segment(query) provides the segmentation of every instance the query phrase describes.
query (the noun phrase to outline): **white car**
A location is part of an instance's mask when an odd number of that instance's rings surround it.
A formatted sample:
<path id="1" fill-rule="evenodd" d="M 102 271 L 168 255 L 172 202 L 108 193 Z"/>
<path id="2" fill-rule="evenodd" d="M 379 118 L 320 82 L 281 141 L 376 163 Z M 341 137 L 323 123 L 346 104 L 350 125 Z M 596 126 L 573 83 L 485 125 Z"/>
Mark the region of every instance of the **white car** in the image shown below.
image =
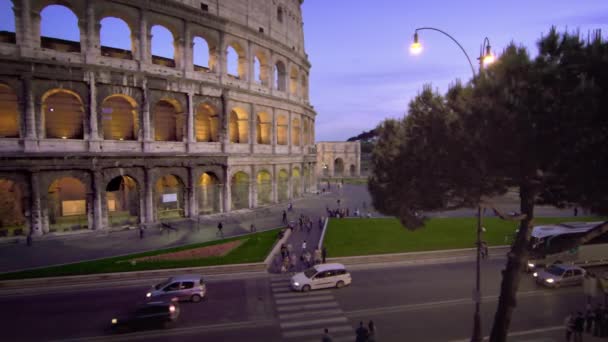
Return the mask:
<path id="1" fill-rule="evenodd" d="M 582 284 L 586 271 L 580 267 L 571 265 L 554 264 L 544 269 L 533 273 L 533 275 L 536 279 L 537 284 L 556 288 L 562 286 L 578 285 Z"/>
<path id="2" fill-rule="evenodd" d="M 291 287 L 293 290 L 305 292 L 309 291 L 313 289 L 329 288 L 333 287 L 340 288 L 351 284 L 352 279 L 350 273 L 345 269 L 344 265 L 336 263 L 329 264 L 322 264 L 316 265 L 302 272 L 295 274 L 291 279 Z"/>
<path id="3" fill-rule="evenodd" d="M 179 300 L 189 300 L 193 302 L 199 302 L 206 296 L 206 285 L 203 280 L 203 278 L 199 275 L 193 274 L 195 275 L 181 275 L 172 277 L 163 282 L 152 287 L 146 294 L 146 298 L 149 299 L 160 297 L 176 298 Z"/>

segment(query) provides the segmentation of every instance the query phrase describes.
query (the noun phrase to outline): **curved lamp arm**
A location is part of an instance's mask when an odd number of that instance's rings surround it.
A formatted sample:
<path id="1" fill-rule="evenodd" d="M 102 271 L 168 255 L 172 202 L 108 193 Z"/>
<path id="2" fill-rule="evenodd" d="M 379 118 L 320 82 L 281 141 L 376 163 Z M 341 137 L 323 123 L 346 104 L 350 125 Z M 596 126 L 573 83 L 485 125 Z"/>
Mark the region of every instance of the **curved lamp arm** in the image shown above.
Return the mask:
<path id="1" fill-rule="evenodd" d="M 474 77 L 476 77 L 476 73 L 472 62 L 469 56 L 465 50 L 459 42 L 453 37 L 449 34 L 439 29 L 431 27 L 420 27 L 422 28 L 418 28 L 414 31 L 417 33 L 418 31 L 427 30 L 431 30 L 439 32 L 443 34 L 449 38 L 455 43 L 458 45 L 458 46 L 462 51 L 466 57 L 469 63 L 472 72 Z"/>

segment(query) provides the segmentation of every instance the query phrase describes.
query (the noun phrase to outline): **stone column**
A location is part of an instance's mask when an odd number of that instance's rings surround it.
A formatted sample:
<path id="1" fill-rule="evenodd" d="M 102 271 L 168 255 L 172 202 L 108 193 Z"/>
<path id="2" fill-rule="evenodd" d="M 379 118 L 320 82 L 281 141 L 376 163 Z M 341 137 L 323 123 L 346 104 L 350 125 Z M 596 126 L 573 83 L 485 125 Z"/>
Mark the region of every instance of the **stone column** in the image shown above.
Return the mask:
<path id="1" fill-rule="evenodd" d="M 300 124 L 300 127 L 297 133 L 299 136 L 299 140 L 300 154 L 305 154 L 304 151 L 305 151 L 304 136 L 304 129 L 303 129 L 305 117 L 301 115 L 300 116 L 299 120 Z"/>
<path id="2" fill-rule="evenodd" d="M 219 78 L 221 84 L 223 79 L 227 73 L 227 65 L 226 60 L 227 58 L 225 42 L 225 33 L 222 31 L 220 31 L 219 36 L 219 41 L 218 62 L 217 60 L 218 65 L 217 70 Z"/>
<path id="3" fill-rule="evenodd" d="M 89 151 L 93 152 L 97 152 L 101 151 L 101 141 L 99 133 L 98 122 L 97 94 L 96 83 L 96 76 L 94 71 L 90 71 L 88 74 L 89 78 L 89 123 L 90 127 L 89 142 Z"/>
<path id="4" fill-rule="evenodd" d="M 271 50 L 270 54 L 269 65 L 269 78 L 268 85 L 270 89 L 270 94 L 274 95 L 275 93 L 275 86 L 276 88 L 275 81 L 275 76 L 274 78 L 275 73 L 274 54 L 272 50 Z"/>
<path id="5" fill-rule="evenodd" d="M 272 154 L 276 154 L 277 143 L 277 139 L 278 131 L 276 113 L 275 108 L 272 108 L 271 111 L 270 115 L 272 116 L 272 127 L 271 132 L 272 130 L 271 138 Z"/>
<path id="6" fill-rule="evenodd" d="M 255 70 L 254 61 L 255 59 L 253 55 L 253 45 L 251 41 L 247 41 L 247 77 L 248 89 L 251 89 L 254 82 L 256 82 L 255 77 Z M 260 66 L 260 73 L 261 71 L 261 64 Z"/>
<path id="7" fill-rule="evenodd" d="M 197 200 L 196 191 L 198 186 L 196 180 L 194 167 L 190 166 L 188 169 L 188 185 L 189 211 L 188 216 L 191 218 L 196 218 L 198 215 L 198 204 Z"/>
<path id="8" fill-rule="evenodd" d="M 36 110 L 33 91 L 32 77 L 28 75 L 23 78 L 22 96 L 23 102 L 22 109 L 25 135 L 24 140 L 24 150 L 27 152 L 34 152 L 38 151 L 36 121 Z"/>
<path id="9" fill-rule="evenodd" d="M 30 172 L 30 188 L 31 192 L 30 197 L 30 229 L 32 229 L 32 235 L 42 235 L 43 233 L 42 209 L 41 202 L 40 179 L 40 174 L 36 171 Z"/>
<path id="10" fill-rule="evenodd" d="M 84 48 L 81 45 L 81 51 L 84 52 L 86 62 L 90 63 L 94 61 L 97 55 L 99 55 L 100 43 L 99 35 L 101 26 L 96 20 L 95 15 L 93 1 L 88 1 L 86 6 L 86 39 L 85 37 L 86 44 Z"/>
<path id="11" fill-rule="evenodd" d="M 249 106 L 250 108 L 249 123 L 249 137 L 250 153 L 254 153 L 255 151 L 255 146 L 257 143 L 257 106 L 256 106 L 252 104 Z"/>
<path id="12" fill-rule="evenodd" d="M 145 152 L 149 150 L 149 145 L 152 140 L 152 132 L 150 111 L 149 94 L 147 86 L 147 80 L 145 77 L 142 82 L 142 103 L 141 107 L 142 113 L 143 137 L 143 143 L 142 150 Z"/>
<path id="13" fill-rule="evenodd" d="M 93 223 L 92 230 L 98 230 L 103 228 L 103 218 L 102 203 L 105 192 L 102 182 L 102 178 L 101 171 L 97 170 L 93 170 L 91 180 L 93 195 Z"/>
<path id="14" fill-rule="evenodd" d="M 221 99 L 222 106 L 221 127 L 220 139 L 222 146 L 222 152 L 225 153 L 228 151 L 228 146 L 230 142 L 229 129 L 229 116 L 231 103 L 228 99 L 228 93 L 222 90 Z"/>
<path id="15" fill-rule="evenodd" d="M 18 46 L 24 46 L 26 43 L 25 35 L 28 33 L 29 25 L 29 20 L 27 23 L 28 27 L 26 29 L 26 21 L 23 15 L 24 8 L 27 7 L 29 13 L 29 1 L 13 1 L 13 13 L 15 24 L 15 36 L 16 42 Z"/>
<path id="16" fill-rule="evenodd" d="M 288 139 L 287 138 L 288 144 L 288 153 L 291 154 L 292 152 L 292 144 L 293 146 L 292 135 L 292 113 L 290 110 L 288 113 L 288 123 L 287 127 L 288 131 L 287 133 Z"/>
<path id="17" fill-rule="evenodd" d="M 223 212 L 230 212 L 231 210 L 231 186 L 230 181 L 231 183 L 230 174 L 230 169 L 227 165 L 224 169 L 224 179 L 225 179 L 223 191 L 224 192 L 223 201 Z"/>
<path id="18" fill-rule="evenodd" d="M 145 198 L 145 221 L 146 225 L 154 223 L 154 195 L 153 188 L 154 190 L 153 177 L 153 171 L 149 168 L 145 168 L 145 185 L 144 183 L 145 191 L 144 190 Z"/>
<path id="19" fill-rule="evenodd" d="M 193 144 L 196 143 L 195 132 L 195 124 L 194 94 L 190 91 L 187 95 L 187 113 L 186 128 L 188 152 L 192 152 Z"/>
<path id="20" fill-rule="evenodd" d="M 254 208 L 258 207 L 258 194 L 257 196 L 259 189 L 258 190 L 257 175 L 257 169 L 254 165 L 253 167 L 252 165 L 250 174 L 249 199 L 249 208 Z"/>
<path id="21" fill-rule="evenodd" d="M 355 173 L 356 171 L 356 175 L 358 178 L 361 174 L 361 169 L 360 171 L 361 165 L 361 147 L 360 142 L 357 142 L 356 147 L 356 165 L 355 163 L 356 168 Z"/>
<path id="22" fill-rule="evenodd" d="M 147 10 L 141 10 L 140 15 L 140 24 L 139 35 L 140 33 L 139 41 L 140 45 L 139 50 L 139 55 L 141 63 L 149 63 L 151 59 L 150 52 L 150 48 L 151 34 L 149 33 L 147 19 Z"/>
<path id="23" fill-rule="evenodd" d="M 272 203 L 278 203 L 278 183 L 277 185 L 278 179 L 278 169 L 276 164 L 272 164 L 272 188 L 271 199 Z"/>

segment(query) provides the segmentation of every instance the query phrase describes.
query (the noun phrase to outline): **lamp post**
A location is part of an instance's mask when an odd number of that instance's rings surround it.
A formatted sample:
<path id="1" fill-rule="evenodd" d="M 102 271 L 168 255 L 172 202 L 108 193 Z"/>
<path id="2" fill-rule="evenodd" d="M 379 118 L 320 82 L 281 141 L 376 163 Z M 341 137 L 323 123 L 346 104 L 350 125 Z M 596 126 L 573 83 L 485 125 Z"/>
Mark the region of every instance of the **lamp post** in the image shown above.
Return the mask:
<path id="1" fill-rule="evenodd" d="M 476 286 L 473 295 L 473 299 L 475 303 L 474 324 L 471 339 L 472 342 L 482 342 L 481 327 L 480 308 L 481 302 L 480 279 L 480 267 L 482 240 L 481 241 L 482 227 L 482 205 L 479 203 L 477 210 L 477 240 L 476 245 L 477 249 L 476 258 Z M 431 27 L 423 27 L 415 29 L 414 40 L 410 48 L 411 53 L 416 55 L 421 53 L 423 48 L 419 40 L 418 31 L 429 30 L 441 33 L 451 39 L 459 47 L 466 57 L 472 72 L 474 78 L 477 76 L 476 72 L 470 57 L 460 43 L 453 37 L 445 31 Z M 485 37 L 480 51 L 480 55 L 478 59 L 480 72 L 486 66 L 494 62 L 495 58 L 491 51 L 489 39 Z"/>

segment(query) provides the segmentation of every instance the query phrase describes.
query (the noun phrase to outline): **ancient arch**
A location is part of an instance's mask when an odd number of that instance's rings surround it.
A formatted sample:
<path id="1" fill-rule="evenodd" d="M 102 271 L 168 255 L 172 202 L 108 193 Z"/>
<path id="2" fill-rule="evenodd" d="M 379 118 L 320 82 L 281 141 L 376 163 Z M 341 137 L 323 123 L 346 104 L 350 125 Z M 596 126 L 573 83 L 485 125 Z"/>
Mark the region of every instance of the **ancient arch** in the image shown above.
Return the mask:
<path id="1" fill-rule="evenodd" d="M 301 177 L 300 170 L 297 166 L 292 169 L 292 197 L 299 197 L 301 194 Z"/>
<path id="2" fill-rule="evenodd" d="M 297 67 L 294 64 L 291 68 L 290 75 L 290 80 L 289 84 L 290 94 L 293 95 L 298 95 L 298 82 L 299 76 Z"/>
<path id="3" fill-rule="evenodd" d="M 277 188 L 278 196 L 278 201 L 280 202 L 284 202 L 288 200 L 289 198 L 289 176 L 288 172 L 284 169 L 281 169 L 278 174 Z"/>
<path id="4" fill-rule="evenodd" d="M 62 4 L 50 4 L 41 9 L 39 19 L 40 37 L 41 47 L 65 52 L 80 52 L 81 50 L 79 19 L 74 10 Z"/>
<path id="5" fill-rule="evenodd" d="M 197 71 L 210 71 L 210 63 L 211 51 L 206 39 L 199 36 L 193 38 L 192 46 L 193 45 L 192 52 L 194 69 Z"/>
<path id="6" fill-rule="evenodd" d="M 216 71 L 218 63 L 220 48 L 218 48 L 219 36 L 218 32 L 198 26 L 192 26 L 190 29 L 190 36 L 194 45 L 193 48 L 193 52 L 194 70 L 207 72 L 212 71 Z"/>
<path id="7" fill-rule="evenodd" d="M 25 211 L 28 205 L 24 191 L 24 189 L 17 183 L 12 180 L 0 178 L 0 237 L 13 236 L 21 235 L 25 234 L 28 226 Z"/>
<path id="8" fill-rule="evenodd" d="M 271 134 L 272 130 L 272 121 L 271 117 L 268 113 L 264 112 L 258 112 L 256 119 L 256 126 L 257 144 L 264 144 L 268 145 L 272 143 L 272 138 Z"/>
<path id="9" fill-rule="evenodd" d="M 344 175 L 344 162 L 342 158 L 336 158 L 334 161 L 334 176 L 339 177 L 345 176 Z"/>
<path id="10" fill-rule="evenodd" d="M 195 122 L 195 134 L 197 142 L 218 142 L 219 138 L 220 120 L 216 109 L 208 103 L 200 103 L 196 109 Z"/>
<path id="11" fill-rule="evenodd" d="M 257 50 L 254 55 L 254 81 L 264 86 L 269 86 L 270 82 L 269 67 L 269 60 L 266 53 L 262 52 L 261 50 Z"/>
<path id="12" fill-rule="evenodd" d="M 163 99 L 156 103 L 153 109 L 155 141 L 183 141 L 184 133 L 184 120 L 181 107 L 177 101 L 170 99 Z"/>
<path id="13" fill-rule="evenodd" d="M 49 228 L 50 232 L 58 232 L 74 230 L 85 229 L 89 226 L 88 217 L 88 212 L 87 193 L 85 185 L 80 179 L 73 177 L 61 177 L 52 182 L 48 189 L 48 203 L 47 208 L 48 212 Z"/>
<path id="14" fill-rule="evenodd" d="M 161 176 L 156 182 L 154 192 L 156 215 L 159 220 L 185 217 L 185 189 L 183 181 L 177 176 L 172 174 Z"/>
<path id="15" fill-rule="evenodd" d="M 105 98 L 102 103 L 102 127 L 105 140 L 138 140 L 139 130 L 139 118 L 137 108 L 137 104 L 135 100 L 129 96 L 120 94 L 116 94 Z"/>
<path id="16" fill-rule="evenodd" d="M 131 28 L 127 22 L 121 18 L 110 16 L 106 16 L 100 22 L 100 43 L 101 55 L 109 57 L 127 59 L 132 59 L 133 57 L 134 45 L 132 37 L 132 32 Z"/>
<path id="17" fill-rule="evenodd" d="M 302 75 L 301 80 L 301 94 L 302 98 L 306 100 L 309 96 L 308 89 L 308 83 L 306 75 Z"/>
<path id="18" fill-rule="evenodd" d="M 20 135 L 20 118 L 18 98 L 13 89 L 7 85 L 0 84 L 0 138 L 18 138 Z"/>
<path id="19" fill-rule="evenodd" d="M 352 164 L 351 164 L 349 168 L 349 175 L 352 176 L 356 176 L 356 166 Z"/>
<path id="20" fill-rule="evenodd" d="M 42 111 L 43 115 L 42 119 L 45 129 L 45 137 L 51 139 L 84 139 L 84 109 L 82 101 L 78 95 L 72 91 L 64 89 L 54 89 L 45 93 L 42 98 Z"/>
<path id="21" fill-rule="evenodd" d="M 288 120 L 286 115 L 280 114 L 277 118 L 277 144 L 280 145 L 287 145 L 288 143 Z"/>
<path id="22" fill-rule="evenodd" d="M 274 79 L 275 89 L 279 91 L 286 91 L 287 87 L 287 72 L 286 67 L 284 62 L 279 60 L 275 63 L 274 72 L 274 76 L 273 74 Z"/>
<path id="23" fill-rule="evenodd" d="M 152 62 L 155 64 L 171 67 L 176 67 L 175 36 L 173 32 L 163 25 L 158 24 L 151 27 L 151 31 L 152 36 L 151 41 L 151 46 Z"/>
<path id="24" fill-rule="evenodd" d="M 234 210 L 249 208 L 249 189 L 250 185 L 249 176 L 246 172 L 239 171 L 232 176 L 230 185 L 231 191 L 231 208 Z"/>
<path id="25" fill-rule="evenodd" d="M 292 132 L 291 136 L 292 140 L 292 145 L 297 146 L 301 146 L 300 135 L 301 128 L 300 125 L 300 120 L 297 118 L 293 118 L 292 121 Z"/>
<path id="26" fill-rule="evenodd" d="M 199 214 L 208 214 L 220 212 L 222 196 L 222 186 L 216 174 L 212 172 L 206 172 L 201 175 L 198 184 L 198 194 Z"/>
<path id="27" fill-rule="evenodd" d="M 119 176 L 112 179 L 106 186 L 106 203 L 109 226 L 121 226 L 138 224 L 140 216 L 140 202 L 138 185 L 135 179 L 129 176 Z"/>
<path id="28" fill-rule="evenodd" d="M 231 111 L 229 119 L 229 137 L 231 143 L 239 143 L 243 144 L 248 143 L 249 139 L 248 140 L 249 132 L 248 113 L 244 110 L 238 107 L 236 107 Z"/>
<path id="29" fill-rule="evenodd" d="M 0 32 L 0 42 L 6 43 L 10 43 L 15 44 L 16 42 L 16 36 L 15 17 L 12 15 L 9 16 L 6 16 L 6 20 L 3 24 L 3 30 L 1 30 L 5 32 Z M 13 13 L 13 1 L 9 0 L 2 0 L 0 3 L 0 13 Z"/>
<path id="30" fill-rule="evenodd" d="M 247 70 L 248 66 L 247 55 L 244 49 L 241 44 L 235 41 L 231 41 L 231 42 L 227 44 L 225 52 L 226 56 L 225 60 L 226 60 L 227 73 L 229 76 L 233 76 L 243 80 L 245 80 L 247 76 Z"/>
<path id="31" fill-rule="evenodd" d="M 262 170 L 258 172 L 256 179 L 257 191 L 257 201 L 258 205 L 267 205 L 272 203 L 272 177 L 270 173 L 266 170 Z"/>

